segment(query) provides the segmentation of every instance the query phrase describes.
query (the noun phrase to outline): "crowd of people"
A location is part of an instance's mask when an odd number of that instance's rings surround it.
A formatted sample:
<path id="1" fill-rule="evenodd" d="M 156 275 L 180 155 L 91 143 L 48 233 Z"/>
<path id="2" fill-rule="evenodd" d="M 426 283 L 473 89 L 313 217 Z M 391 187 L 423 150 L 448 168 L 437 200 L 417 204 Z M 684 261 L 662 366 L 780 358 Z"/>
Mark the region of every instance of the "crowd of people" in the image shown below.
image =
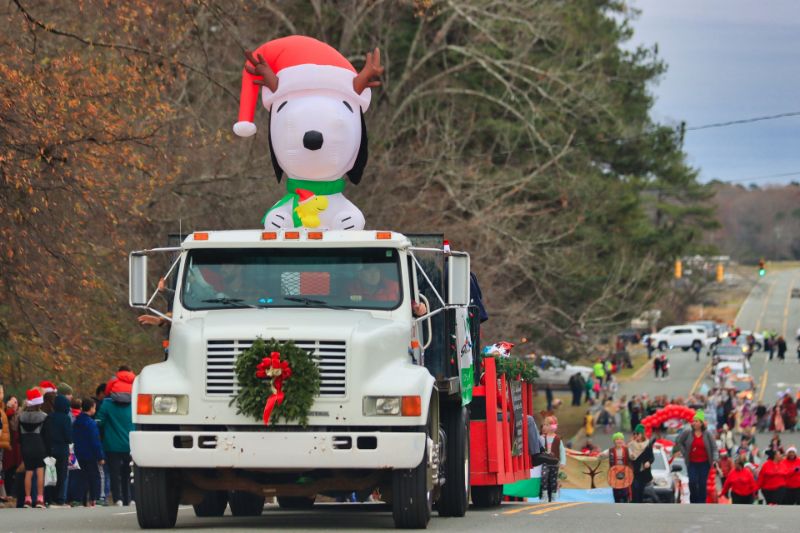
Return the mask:
<path id="1" fill-rule="evenodd" d="M 2 476 L 0 480 L 0 503 L 15 503 L 17 507 L 32 508 L 109 505 L 131 505 L 130 451 L 129 434 L 133 429 L 131 403 L 132 386 L 135 376 L 128 366 L 120 366 L 114 378 L 96 388 L 93 396 L 78 397 L 67 383 L 56 384 L 46 380 L 27 390 L 24 397 L 5 396 L 4 388 L 0 384 L 0 458 L 2 462 Z"/>

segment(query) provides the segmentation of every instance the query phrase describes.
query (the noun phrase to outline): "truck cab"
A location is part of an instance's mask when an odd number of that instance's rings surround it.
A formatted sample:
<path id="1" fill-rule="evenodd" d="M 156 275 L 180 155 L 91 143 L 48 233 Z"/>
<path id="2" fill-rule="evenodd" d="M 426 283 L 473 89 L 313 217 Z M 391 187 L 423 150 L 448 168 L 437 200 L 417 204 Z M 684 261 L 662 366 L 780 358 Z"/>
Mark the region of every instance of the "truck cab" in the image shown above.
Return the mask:
<path id="1" fill-rule="evenodd" d="M 179 503 L 191 503 L 199 516 L 221 516 L 229 504 L 233 515 L 261 515 L 266 498 L 275 496 L 282 507 L 310 507 L 318 495 L 358 494 L 364 497 L 376 490 L 391 504 L 397 527 L 426 527 L 435 501 L 440 515 L 461 516 L 466 510 L 469 491 L 469 425 L 467 409 L 476 329 L 469 319 L 469 255 L 444 249 L 440 235 L 421 238 L 429 246 L 416 246 L 408 236 L 392 231 L 284 231 L 240 230 L 194 232 L 178 246 L 137 251 L 130 254 L 130 304 L 170 320 L 168 357 L 143 369 L 133 385 L 134 429 L 130 436 L 137 494 L 137 514 L 141 527 L 173 527 Z M 258 339 L 291 342 L 311 355 L 319 369 L 320 387 L 305 425 L 282 420 L 265 425 L 263 421 L 238 413 L 233 401 L 238 385 L 234 368 L 237 357 Z M 175 286 L 170 313 L 155 308 L 156 295 L 148 281 L 148 258 L 164 254 L 173 262 L 168 274 Z"/>

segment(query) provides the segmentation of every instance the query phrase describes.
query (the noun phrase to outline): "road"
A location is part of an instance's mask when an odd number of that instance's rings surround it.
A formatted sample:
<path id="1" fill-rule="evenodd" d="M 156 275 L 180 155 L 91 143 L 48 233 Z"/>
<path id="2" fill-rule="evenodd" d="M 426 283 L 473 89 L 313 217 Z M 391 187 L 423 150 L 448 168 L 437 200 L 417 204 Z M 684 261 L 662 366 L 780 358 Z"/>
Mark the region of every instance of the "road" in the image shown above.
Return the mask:
<path id="1" fill-rule="evenodd" d="M 650 533 L 687 531 L 710 533 L 729 533 L 733 531 L 791 531 L 797 528 L 797 510 L 787 507 L 712 505 L 685 505 L 678 507 L 662 505 L 600 504 L 527 504 L 507 503 L 499 508 L 490 510 L 470 510 L 465 518 L 432 518 L 428 529 L 432 531 L 475 531 L 499 533 L 512 533 L 540 528 L 552 531 L 575 532 L 590 529 L 594 533 L 614 533 L 640 531 L 646 529 Z M 177 530 L 201 530 L 205 532 L 252 531 L 268 529 L 278 531 L 316 532 L 334 529 L 346 531 L 387 531 L 393 529 L 391 514 L 381 505 L 318 505 L 311 511 L 283 511 L 268 505 L 260 518 L 236 518 L 228 516 L 217 518 L 196 518 L 190 506 L 180 508 Z M 0 532 L 44 531 L 69 532 L 101 531 L 110 532 L 139 531 L 134 508 L 99 507 L 92 509 L 79 508 L 65 509 L 9 509 L 0 511 Z"/>

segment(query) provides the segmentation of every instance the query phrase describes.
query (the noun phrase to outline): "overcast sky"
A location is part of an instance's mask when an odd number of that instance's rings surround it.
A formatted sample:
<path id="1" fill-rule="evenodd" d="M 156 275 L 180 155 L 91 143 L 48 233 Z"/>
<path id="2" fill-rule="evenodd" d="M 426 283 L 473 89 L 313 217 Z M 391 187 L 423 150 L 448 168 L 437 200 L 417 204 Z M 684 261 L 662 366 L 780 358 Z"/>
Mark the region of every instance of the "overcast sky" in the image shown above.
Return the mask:
<path id="1" fill-rule="evenodd" d="M 653 115 L 656 120 L 669 123 L 685 120 L 688 127 L 766 115 L 800 111 L 800 0 L 632 0 L 632 5 L 642 11 L 635 23 L 634 44 L 658 44 L 659 54 L 668 65 L 668 71 L 652 90 L 657 98 Z M 728 181 L 786 173 L 796 174 L 788 177 L 756 180 L 760 185 L 800 181 L 800 116 L 686 133 L 685 147 L 691 164 L 700 169 L 701 180 L 722 179 Z"/>

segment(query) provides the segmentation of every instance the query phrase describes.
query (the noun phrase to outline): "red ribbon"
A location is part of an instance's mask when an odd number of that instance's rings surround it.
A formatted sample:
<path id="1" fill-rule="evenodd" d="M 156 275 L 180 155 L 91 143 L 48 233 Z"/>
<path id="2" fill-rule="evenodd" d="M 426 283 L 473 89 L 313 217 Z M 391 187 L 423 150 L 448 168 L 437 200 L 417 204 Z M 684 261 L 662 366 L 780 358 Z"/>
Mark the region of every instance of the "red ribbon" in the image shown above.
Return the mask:
<path id="1" fill-rule="evenodd" d="M 287 360 L 280 361 L 280 352 L 272 352 L 270 356 L 264 357 L 257 367 L 256 373 L 256 377 L 262 379 L 272 379 L 271 387 L 273 392 L 268 398 L 266 402 L 263 414 L 264 425 L 268 425 L 274 407 L 283 403 L 284 395 L 282 388 L 284 381 L 288 380 L 291 375 L 291 369 Z"/>

